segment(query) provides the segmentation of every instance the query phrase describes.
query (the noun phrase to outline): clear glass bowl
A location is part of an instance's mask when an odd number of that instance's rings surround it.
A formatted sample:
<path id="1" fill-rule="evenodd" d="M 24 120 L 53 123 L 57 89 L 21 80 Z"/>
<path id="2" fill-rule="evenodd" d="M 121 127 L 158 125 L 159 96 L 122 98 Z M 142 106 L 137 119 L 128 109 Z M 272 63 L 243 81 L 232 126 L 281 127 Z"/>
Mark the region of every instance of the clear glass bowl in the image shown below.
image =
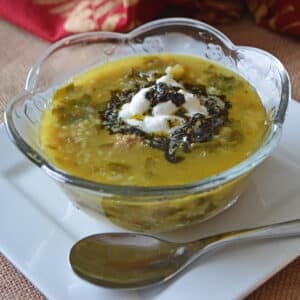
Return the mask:
<path id="1" fill-rule="evenodd" d="M 158 232 L 167 231 L 199 222 L 215 215 L 230 206 L 241 194 L 248 176 L 254 168 L 264 160 L 278 144 L 290 95 L 290 82 L 285 67 L 273 56 L 266 52 L 252 47 L 236 46 L 223 34 L 207 24 L 195 20 L 180 18 L 163 19 L 146 24 L 127 34 L 100 32 L 78 34 L 59 41 L 46 50 L 29 72 L 24 92 L 12 100 L 5 114 L 5 124 L 10 137 L 20 150 L 35 164 L 61 185 L 75 205 L 99 217 L 105 217 L 122 227 L 137 231 Z M 39 125 L 43 111 L 49 106 L 54 91 L 75 76 L 97 66 L 123 57 L 149 53 L 173 53 L 188 54 L 209 59 L 223 65 L 241 75 L 255 87 L 262 100 L 270 121 L 270 127 L 259 149 L 243 162 L 219 174 L 191 184 L 175 186 L 142 187 L 102 184 L 73 176 L 51 164 L 41 149 L 39 138 Z"/>

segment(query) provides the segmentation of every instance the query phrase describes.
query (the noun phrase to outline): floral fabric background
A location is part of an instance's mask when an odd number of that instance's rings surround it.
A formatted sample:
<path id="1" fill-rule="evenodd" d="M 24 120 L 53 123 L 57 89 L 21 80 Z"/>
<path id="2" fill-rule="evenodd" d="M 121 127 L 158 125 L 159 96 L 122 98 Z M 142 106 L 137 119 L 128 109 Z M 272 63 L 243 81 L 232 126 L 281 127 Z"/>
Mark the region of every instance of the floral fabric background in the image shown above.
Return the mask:
<path id="1" fill-rule="evenodd" d="M 16 1 L 12 0 L 0 0 L 0 16 L 36 34 L 49 41 L 55 41 L 70 34 L 80 32 L 101 30 L 102 31 L 116 31 L 125 32 L 145 22 L 156 18 L 168 16 L 179 16 L 190 17 L 202 20 L 211 24 L 232 22 L 240 18 L 241 14 L 247 10 L 252 14 L 256 23 L 274 30 L 300 37 L 300 0 L 294 0 L 174 0 L 20 0 Z"/>

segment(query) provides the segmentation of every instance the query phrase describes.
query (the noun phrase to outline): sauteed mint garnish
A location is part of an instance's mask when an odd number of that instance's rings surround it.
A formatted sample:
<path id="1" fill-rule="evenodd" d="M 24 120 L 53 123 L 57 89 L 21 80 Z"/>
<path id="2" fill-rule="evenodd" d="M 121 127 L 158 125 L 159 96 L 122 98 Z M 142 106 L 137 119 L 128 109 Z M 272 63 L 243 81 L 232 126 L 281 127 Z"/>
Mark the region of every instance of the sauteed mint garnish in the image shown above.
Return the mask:
<path id="1" fill-rule="evenodd" d="M 174 79 L 174 74 L 180 70 L 181 66 L 177 65 L 176 66 L 167 68 L 164 74 L 159 74 L 132 72 L 130 80 L 135 79 L 137 85 L 126 90 L 117 90 L 112 92 L 111 97 L 104 111 L 101 112 L 102 126 L 112 133 L 133 134 L 141 137 L 144 143 L 150 146 L 164 151 L 165 157 L 169 162 L 176 163 L 183 159 L 179 152 L 190 152 L 194 144 L 208 141 L 218 134 L 219 130 L 228 120 L 228 111 L 231 106 L 225 95 L 220 95 L 208 94 L 205 86 L 200 84 L 191 84 L 183 81 Z"/>

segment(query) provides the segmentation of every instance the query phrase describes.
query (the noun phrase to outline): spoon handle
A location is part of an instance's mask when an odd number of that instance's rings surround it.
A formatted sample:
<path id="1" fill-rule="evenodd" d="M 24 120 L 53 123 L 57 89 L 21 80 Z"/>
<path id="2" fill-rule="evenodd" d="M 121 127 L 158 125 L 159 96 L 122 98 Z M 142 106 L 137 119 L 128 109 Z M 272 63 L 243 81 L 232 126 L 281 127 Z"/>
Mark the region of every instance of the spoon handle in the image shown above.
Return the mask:
<path id="1" fill-rule="evenodd" d="M 287 237 L 296 236 L 300 236 L 300 218 L 295 220 L 278 223 L 246 229 L 238 230 L 219 234 L 196 241 L 189 243 L 190 248 L 191 248 L 196 252 L 202 248 L 201 254 L 207 250 L 211 250 L 230 243 L 248 240 L 274 238 Z"/>

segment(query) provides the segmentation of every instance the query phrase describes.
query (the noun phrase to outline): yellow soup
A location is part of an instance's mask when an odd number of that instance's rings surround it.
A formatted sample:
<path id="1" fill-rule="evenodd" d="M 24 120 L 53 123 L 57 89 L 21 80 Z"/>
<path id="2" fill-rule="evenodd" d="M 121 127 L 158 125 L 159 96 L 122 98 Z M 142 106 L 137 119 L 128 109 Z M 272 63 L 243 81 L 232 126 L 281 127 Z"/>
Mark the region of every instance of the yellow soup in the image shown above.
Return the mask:
<path id="1" fill-rule="evenodd" d="M 240 76 L 210 61 L 190 56 L 170 54 L 153 55 L 130 57 L 101 66 L 80 76 L 55 93 L 51 107 L 44 114 L 41 125 L 41 142 L 43 149 L 50 160 L 60 168 L 74 175 L 97 182 L 124 185 L 153 186 L 175 185 L 191 183 L 219 173 L 243 161 L 259 147 L 266 128 L 266 114 L 260 99 L 254 88 Z M 195 115 L 199 117 L 198 121 L 202 124 L 201 133 L 194 127 L 193 131 L 186 126 L 187 137 L 182 136 L 175 143 L 176 151 L 170 159 L 169 152 L 173 150 L 169 137 L 190 121 Z M 207 122 L 216 107 L 224 109 L 219 115 L 223 118 L 220 123 L 218 118 Z M 120 103 L 115 108 L 115 115 L 109 111 L 112 99 Z M 104 118 L 114 117 L 116 129 L 110 129 L 111 122 Z M 156 138 L 159 138 L 159 145 L 153 146 Z M 210 131 L 208 135 L 204 131 L 205 127 Z M 141 102 L 145 107 L 139 111 Z M 137 106 L 132 105 L 134 101 L 139 102 Z M 163 94 L 159 88 L 165 89 Z"/>

